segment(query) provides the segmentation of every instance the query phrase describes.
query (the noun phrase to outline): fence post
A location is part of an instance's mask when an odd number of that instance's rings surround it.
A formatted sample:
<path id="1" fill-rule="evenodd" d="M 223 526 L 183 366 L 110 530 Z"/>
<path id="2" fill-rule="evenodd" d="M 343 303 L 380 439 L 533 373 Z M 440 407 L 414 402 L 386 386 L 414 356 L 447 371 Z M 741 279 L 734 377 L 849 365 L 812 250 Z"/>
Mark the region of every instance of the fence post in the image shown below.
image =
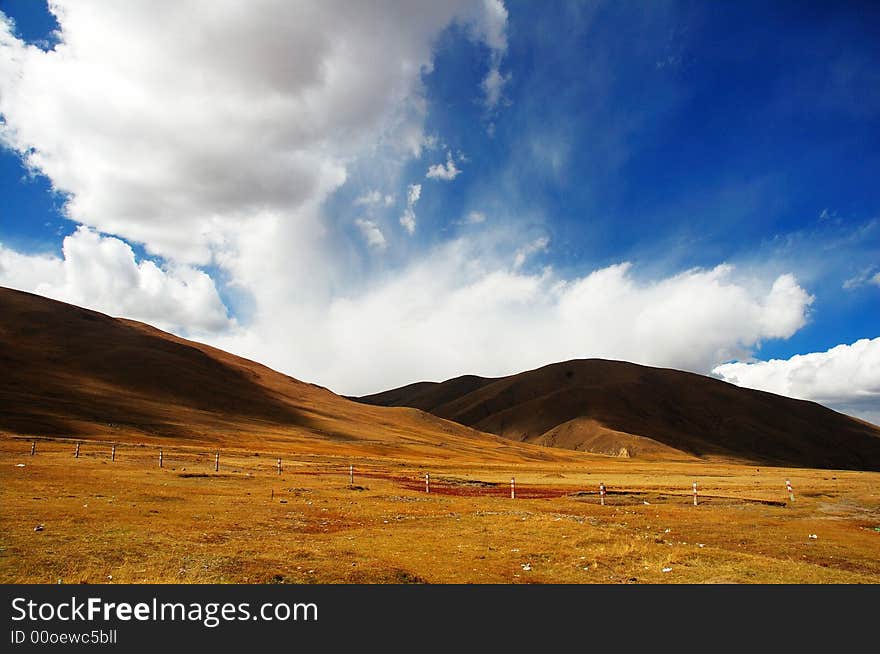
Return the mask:
<path id="1" fill-rule="evenodd" d="M 217 451 L 215 455 L 215 472 L 219 471 L 219 451 Z"/>
<path id="2" fill-rule="evenodd" d="M 79 458 L 80 450 L 80 443 L 78 443 L 76 444 L 75 453 L 75 458 Z"/>
<path id="3" fill-rule="evenodd" d="M 280 476 L 282 473 L 282 463 L 281 458 L 277 458 L 277 474 Z"/>
<path id="4" fill-rule="evenodd" d="M 430 478 L 429 473 L 425 473 L 425 491 L 426 493 L 430 493 Z"/>
<path id="5" fill-rule="evenodd" d="M 112 445 L 111 454 L 111 461 L 115 461 L 116 445 Z"/>
<path id="6" fill-rule="evenodd" d="M 511 492 L 511 499 L 515 499 L 515 479 L 513 476 L 511 479 L 511 486 L 510 484 Z"/>
<path id="7" fill-rule="evenodd" d="M 696 506 L 698 505 L 698 498 L 697 481 L 693 482 L 693 505 Z"/>
<path id="8" fill-rule="evenodd" d="M 349 480 L 350 486 L 353 486 L 353 464 L 350 464 L 349 471 Z"/>
<path id="9" fill-rule="evenodd" d="M 161 448 L 160 447 L 159 456 L 159 467 L 162 468 L 163 466 L 163 452 Z"/>
<path id="10" fill-rule="evenodd" d="M 603 507 L 605 504 L 606 488 L 604 483 L 600 483 L 599 489 L 600 499 L 600 503 Z"/>
<path id="11" fill-rule="evenodd" d="M 36 455 L 35 454 L 35 450 L 36 442 L 32 440 L 31 455 L 32 456 Z"/>
<path id="12" fill-rule="evenodd" d="M 790 480 L 786 479 L 786 486 L 790 501 L 793 502 L 795 501 L 795 498 Z"/>

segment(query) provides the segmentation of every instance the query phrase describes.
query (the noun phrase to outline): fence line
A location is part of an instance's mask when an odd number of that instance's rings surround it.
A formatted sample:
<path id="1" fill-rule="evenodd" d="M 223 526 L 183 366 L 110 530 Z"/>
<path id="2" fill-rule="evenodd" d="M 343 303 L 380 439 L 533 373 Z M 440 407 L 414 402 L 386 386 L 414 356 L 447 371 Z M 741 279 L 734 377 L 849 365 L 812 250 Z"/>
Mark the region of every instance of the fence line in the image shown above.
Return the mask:
<path id="1" fill-rule="evenodd" d="M 103 443 L 111 445 L 111 461 L 115 462 L 118 444 L 104 441 L 77 441 L 74 445 L 74 458 L 80 459 L 82 444 L 90 444 L 99 445 Z M 717 498 L 748 502 L 758 502 L 766 504 L 784 504 L 774 500 L 734 496 L 707 495 L 706 498 Z M 198 447 L 177 446 L 171 449 L 178 452 L 181 457 L 199 457 Z M 234 450 L 231 457 L 262 456 L 265 452 L 254 452 L 247 450 Z M 691 486 L 693 507 L 699 505 L 699 482 L 694 481 Z M 608 491 L 604 482 L 599 484 L 599 501 L 602 506 L 606 506 Z M 330 458 L 328 470 L 311 474 L 328 474 L 334 466 L 333 460 L 340 457 L 332 455 L 307 455 L 311 457 Z M 786 477 L 785 486 L 789 502 L 795 502 L 795 497 L 791 480 Z M 426 494 L 431 494 L 431 484 L 430 473 L 424 473 L 424 490 Z M 517 499 L 515 477 L 510 477 L 510 498 Z M 214 471 L 219 472 L 220 449 L 214 450 Z M 354 463 L 349 462 L 349 485 L 354 487 Z M 164 468 L 164 447 L 158 447 L 159 468 Z M 276 471 L 278 475 L 283 474 L 283 463 L 281 457 L 276 457 Z M 43 437 L 39 439 L 54 442 L 70 442 L 73 438 L 47 438 Z M 36 456 L 36 439 L 31 440 L 30 456 Z M 318 466 L 325 462 L 319 461 L 312 462 L 300 461 L 304 465 L 312 464 Z M 129 446 L 133 448 L 152 447 L 141 444 Z M 577 491 L 572 490 L 557 497 L 564 497 Z M 395 480 L 392 476 L 379 474 L 379 476 Z M 441 481 L 439 487 L 442 495 L 444 486 Z M 617 494 L 629 494 L 630 492 L 617 491 Z M 636 494 L 642 494 L 642 491 L 630 491 Z M 545 496 L 540 499 L 548 499 L 555 496 Z M 545 488 L 537 485 L 537 489 Z M 376 476 L 375 473 L 366 476 Z M 526 498 L 530 493 L 526 492 Z M 376 466 L 381 464 L 370 464 Z"/>

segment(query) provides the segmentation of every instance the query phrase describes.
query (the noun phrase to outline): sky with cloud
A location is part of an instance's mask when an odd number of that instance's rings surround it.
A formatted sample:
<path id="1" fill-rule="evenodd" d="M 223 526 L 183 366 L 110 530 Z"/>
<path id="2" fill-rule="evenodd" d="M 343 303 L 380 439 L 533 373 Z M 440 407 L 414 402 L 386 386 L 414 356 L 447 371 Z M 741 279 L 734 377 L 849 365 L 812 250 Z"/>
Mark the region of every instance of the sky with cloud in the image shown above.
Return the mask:
<path id="1" fill-rule="evenodd" d="M 460 374 L 503 375 L 570 358 L 605 357 L 691 370 L 750 387 L 807 399 L 880 423 L 880 47 L 877 3 L 521 2 L 494 0 L 399 2 L 190 1 L 109 3 L 98 0 L 0 0 L 0 284 L 151 324 L 223 348 L 344 394 L 368 393 L 424 379 L 440 380 Z"/>

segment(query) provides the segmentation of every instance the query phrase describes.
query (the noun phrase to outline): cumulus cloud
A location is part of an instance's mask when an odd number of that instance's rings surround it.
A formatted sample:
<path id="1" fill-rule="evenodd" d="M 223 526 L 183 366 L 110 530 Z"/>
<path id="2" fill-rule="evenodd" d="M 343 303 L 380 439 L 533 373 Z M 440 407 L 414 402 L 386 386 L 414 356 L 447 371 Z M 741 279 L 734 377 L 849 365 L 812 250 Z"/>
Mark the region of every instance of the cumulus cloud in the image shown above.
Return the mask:
<path id="1" fill-rule="evenodd" d="M 715 367 L 713 373 L 726 381 L 742 386 L 802 399 L 817 401 L 847 413 L 859 416 L 876 423 L 880 424 L 880 338 L 858 340 L 851 344 L 841 344 L 826 351 L 793 356 L 789 359 L 780 360 L 732 362 Z"/>
<path id="2" fill-rule="evenodd" d="M 385 237 L 376 222 L 368 219 L 357 219 L 355 222 L 369 247 L 379 250 L 384 250 L 387 244 Z"/>
<path id="3" fill-rule="evenodd" d="M 62 257 L 47 255 L 23 255 L 0 246 L 0 285 L 35 293 L 113 315 L 120 315 L 144 321 L 168 330 L 195 335 L 233 329 L 236 323 L 229 318 L 212 279 L 205 273 L 189 266 L 178 265 L 164 269 L 149 260 L 138 262 L 132 248 L 120 239 L 104 236 L 82 227 L 63 240 Z"/>
<path id="4" fill-rule="evenodd" d="M 415 205 L 419 200 L 421 193 L 421 184 L 412 184 L 408 186 L 407 195 L 407 204 L 403 214 L 400 219 L 400 223 L 410 235 L 415 232 L 416 224 Z"/>
<path id="5" fill-rule="evenodd" d="M 637 280 L 629 264 L 613 265 L 574 279 L 563 278 L 546 269 L 530 275 L 509 265 L 509 254 L 496 256 L 490 244 L 461 239 L 442 244 L 392 275 L 329 298 L 320 312 L 289 308 L 295 326 L 279 320 L 262 322 L 243 336 L 218 339 L 216 343 L 348 394 L 368 393 L 422 379 L 438 380 L 466 373 L 503 375 L 566 359 L 597 356 L 686 369 L 706 373 L 720 361 L 748 356 L 761 340 L 790 335 L 804 324 L 811 296 L 801 289 L 796 293 L 786 277 L 758 286 L 729 266 L 688 271 L 656 281 Z M 271 346 L 282 334 L 300 347 L 284 349 Z"/>
<path id="6" fill-rule="evenodd" d="M 60 25 L 59 42 L 50 53 L 16 39 L 7 20 L 0 24 L 0 139 L 22 155 L 30 167 L 48 176 L 57 190 L 70 194 L 67 212 L 73 220 L 145 245 L 149 252 L 190 264 L 208 264 L 217 253 L 245 255 L 238 240 L 253 221 L 314 221 L 313 210 L 348 178 L 346 162 L 375 146 L 378 139 L 409 154 L 422 148 L 425 105 L 420 75 L 432 66 L 432 42 L 440 31 L 456 20 L 469 24 L 497 59 L 498 8 L 492 3 L 451 2 L 290 2 L 278 0 L 205 4 L 194 0 L 182 0 L 158 12 L 153 1 L 135 0 L 118 7 L 99 0 L 58 0 L 49 4 Z"/>
<path id="7" fill-rule="evenodd" d="M 426 147 L 435 147 L 439 137 L 425 135 L 423 125 L 427 107 L 421 76 L 433 66 L 433 44 L 441 31 L 456 21 L 465 25 L 494 53 L 497 37 L 485 12 L 496 7 L 472 0 L 354 3 L 331 0 L 292 3 L 284 0 L 211 3 L 183 0 L 159 11 L 150 0 L 135 0 L 120 6 L 98 0 L 56 0 L 48 4 L 61 26 L 53 50 L 47 53 L 16 38 L 10 21 L 0 16 L 0 142 L 19 154 L 33 172 L 46 175 L 55 190 L 67 195 L 66 213 L 71 219 L 96 231 L 143 245 L 148 256 L 138 266 L 154 265 L 168 276 L 196 274 L 200 265 L 220 272 L 225 285 L 255 307 L 249 321 L 274 320 L 273 307 L 288 301 L 302 313 L 360 277 L 357 263 L 342 255 L 352 219 L 331 223 L 322 211 L 326 200 L 347 181 L 354 162 L 386 172 L 381 181 L 394 181 L 394 171 Z M 162 298 L 152 298 L 157 310 L 93 295 L 65 283 L 66 299 L 145 319 L 167 315 Z M 6 280 L 27 274 L 52 280 L 53 293 L 60 284 L 52 271 L 69 268 L 63 259 L 21 255 L 28 273 L 6 270 Z M 368 211 L 393 205 L 394 195 L 354 186 Z M 194 310 L 193 325 L 227 328 L 220 320 L 199 318 Z M 415 230 L 414 197 L 404 227 Z M 368 241 L 379 247 L 378 233 L 366 224 Z M 3 250 L 7 261 L 17 253 Z"/>
<path id="8" fill-rule="evenodd" d="M 456 166 L 451 153 L 447 151 L 447 159 L 446 164 L 435 164 L 430 166 L 426 174 L 426 178 L 445 181 L 450 181 L 455 179 L 461 172 Z"/>

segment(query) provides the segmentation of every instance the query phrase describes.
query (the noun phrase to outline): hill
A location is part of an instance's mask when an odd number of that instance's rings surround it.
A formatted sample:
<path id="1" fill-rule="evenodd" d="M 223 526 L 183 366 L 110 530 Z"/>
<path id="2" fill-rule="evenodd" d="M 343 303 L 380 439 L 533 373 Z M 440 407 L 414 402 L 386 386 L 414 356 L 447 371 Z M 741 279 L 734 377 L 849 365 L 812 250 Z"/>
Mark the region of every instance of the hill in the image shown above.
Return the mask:
<path id="1" fill-rule="evenodd" d="M 454 421 L 516 441 L 605 454 L 659 458 L 714 457 L 774 465 L 865 470 L 880 470 L 880 428 L 814 403 L 743 388 L 698 374 L 601 359 L 585 359 L 553 364 L 531 371 L 500 378 L 460 377 L 439 383 L 422 382 L 357 399 L 375 405 L 415 407 Z"/>
<path id="2" fill-rule="evenodd" d="M 0 434 L 109 439 L 125 442 L 154 443 L 173 438 L 176 442 L 208 443 L 252 448 L 281 447 L 313 452 L 380 455 L 391 452 L 399 456 L 420 458 L 424 456 L 548 460 L 548 452 L 542 448 L 521 446 L 414 409 L 373 407 L 350 401 L 322 387 L 300 381 L 259 364 L 203 344 L 182 339 L 137 321 L 120 319 L 31 294 L 0 287 Z"/>

